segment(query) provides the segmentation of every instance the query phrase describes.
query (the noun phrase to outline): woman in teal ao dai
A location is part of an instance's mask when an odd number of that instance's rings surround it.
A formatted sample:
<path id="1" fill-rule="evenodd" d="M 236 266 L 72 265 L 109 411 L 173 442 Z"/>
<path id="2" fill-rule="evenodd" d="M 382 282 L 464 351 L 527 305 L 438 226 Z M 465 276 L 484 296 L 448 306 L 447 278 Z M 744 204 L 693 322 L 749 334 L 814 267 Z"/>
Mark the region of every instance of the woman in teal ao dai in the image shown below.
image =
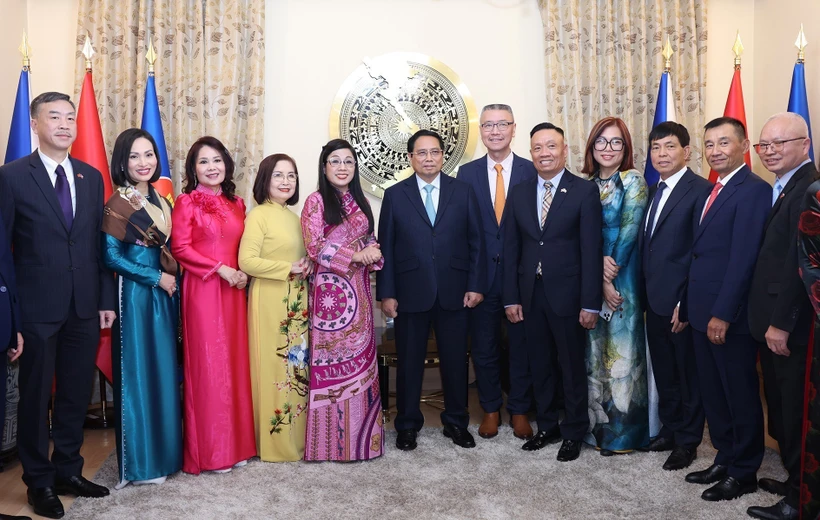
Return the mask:
<path id="1" fill-rule="evenodd" d="M 601 450 L 602 455 L 627 452 L 649 443 L 649 421 L 646 348 L 643 317 L 639 296 L 640 253 L 637 244 L 647 200 L 647 188 L 644 178 L 633 166 L 631 137 L 623 121 L 617 118 L 609 117 L 597 122 L 587 142 L 583 172 L 590 175 L 599 187 L 603 212 L 603 245 L 605 272 L 603 283 L 604 300 L 613 311 L 610 322 L 600 317 L 595 328 L 588 333 L 587 355 L 590 431 L 585 441 Z M 617 265 L 617 273 L 612 280 L 607 280 L 606 269 L 607 263 Z"/>
<path id="2" fill-rule="evenodd" d="M 177 356 L 178 309 L 177 264 L 171 256 L 168 245 L 171 233 L 171 207 L 150 185 L 160 176 L 157 148 L 151 135 L 139 129 L 129 129 L 119 135 L 114 148 L 111 165 L 112 180 L 118 186 L 106 205 L 103 218 L 102 246 L 106 266 L 117 274 L 119 303 L 118 318 L 112 333 L 115 408 L 121 411 L 116 430 L 116 447 L 119 465 L 119 490 L 130 482 L 137 484 L 161 484 L 167 476 L 180 470 L 182 465 L 182 426 Z"/>

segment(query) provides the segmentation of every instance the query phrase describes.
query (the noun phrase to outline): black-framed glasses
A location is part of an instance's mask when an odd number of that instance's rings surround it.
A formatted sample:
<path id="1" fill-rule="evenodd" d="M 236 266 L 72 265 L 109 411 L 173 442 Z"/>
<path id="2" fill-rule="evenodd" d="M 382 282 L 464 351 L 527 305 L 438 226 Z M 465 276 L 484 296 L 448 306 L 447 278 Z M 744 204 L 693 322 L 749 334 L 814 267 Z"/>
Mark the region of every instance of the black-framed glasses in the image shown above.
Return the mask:
<path id="1" fill-rule="evenodd" d="M 483 130 L 489 132 L 495 127 L 500 131 L 504 131 L 508 129 L 515 122 L 505 121 L 499 121 L 497 122 L 486 122 L 479 125 Z"/>
<path id="2" fill-rule="evenodd" d="M 609 146 L 612 151 L 622 151 L 625 145 L 625 141 L 621 138 L 616 137 L 609 140 L 601 136 L 595 139 L 593 146 L 596 151 L 603 151 Z"/>
<path id="3" fill-rule="evenodd" d="M 423 160 L 429 156 L 434 159 L 439 158 L 444 152 L 440 149 L 433 149 L 429 150 L 419 150 L 410 154 L 416 156 Z"/>
<path id="4" fill-rule="evenodd" d="M 778 153 L 782 151 L 784 147 L 785 143 L 794 141 L 803 140 L 807 139 L 807 137 L 800 137 L 784 140 L 775 140 L 769 143 L 764 142 L 752 145 L 757 153 L 760 154 L 766 153 L 769 149 L 774 153 Z"/>
<path id="5" fill-rule="evenodd" d="M 349 168 L 354 168 L 356 163 L 353 159 L 347 159 L 343 161 L 337 157 L 333 157 L 326 162 L 335 168 L 337 168 L 343 164 Z"/>

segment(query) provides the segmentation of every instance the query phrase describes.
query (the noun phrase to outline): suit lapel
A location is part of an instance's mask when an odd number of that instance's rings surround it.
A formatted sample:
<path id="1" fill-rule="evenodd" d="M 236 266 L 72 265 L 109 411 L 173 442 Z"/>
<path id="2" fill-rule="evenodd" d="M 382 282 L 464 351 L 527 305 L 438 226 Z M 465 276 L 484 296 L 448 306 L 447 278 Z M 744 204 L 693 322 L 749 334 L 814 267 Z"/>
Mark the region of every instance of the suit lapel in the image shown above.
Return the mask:
<path id="1" fill-rule="evenodd" d="M 544 227 L 541 231 L 541 236 L 543 236 L 545 232 L 554 218 L 554 216 L 560 209 L 570 190 L 575 177 L 572 173 L 565 169 L 561 179 L 560 183 L 557 187 L 553 187 L 553 200 L 548 213 Z M 539 216 L 539 227 L 540 225 L 540 214 Z"/>
<path id="2" fill-rule="evenodd" d="M 524 168 L 525 164 L 517 155 L 513 154 L 513 161 L 509 185 L 506 192 L 506 199 L 505 206 L 509 201 L 509 196 L 511 191 L 514 186 L 524 181 Z M 504 222 L 505 218 L 502 214 L 502 219 L 498 226 L 501 227 Z M 492 215 L 495 219 L 495 212 L 493 207 L 492 210 Z"/>
<path id="3" fill-rule="evenodd" d="M 403 182 L 402 186 L 406 195 L 409 199 L 411 204 L 417 211 L 425 222 L 432 227 L 432 223 L 430 221 L 424 206 L 418 186 L 416 176 L 414 173 L 407 180 Z"/>
<path id="4" fill-rule="evenodd" d="M 90 198 L 88 181 L 83 176 L 82 171 L 77 162 L 71 159 L 74 176 L 75 191 L 76 197 L 74 220 L 72 227 L 72 231 L 81 227 L 82 221 L 87 215 L 90 210 Z"/>
<path id="5" fill-rule="evenodd" d="M 695 240 L 697 240 L 704 230 L 719 211 L 722 206 L 735 192 L 737 188 L 747 177 L 750 170 L 744 165 L 730 180 L 728 184 L 721 189 L 717 197 L 699 225 L 695 235 Z M 710 195 L 706 199 L 706 204 Z M 704 210 L 701 207 L 701 212 Z"/>
<path id="6" fill-rule="evenodd" d="M 440 182 L 440 193 L 435 222 L 436 226 L 441 221 L 453 191 L 452 183 L 456 180 L 442 172 L 439 174 Z"/>
<path id="7" fill-rule="evenodd" d="M 766 230 L 775 215 L 780 209 L 784 199 L 789 192 L 793 190 L 803 177 L 808 174 L 813 167 L 811 163 L 808 163 L 797 170 L 784 188 L 783 188 L 767 218 L 764 230 Z"/>
<path id="8" fill-rule="evenodd" d="M 479 160 L 479 166 L 484 165 L 480 167 L 477 175 L 479 189 L 476 195 L 480 202 L 481 207 L 492 216 L 493 221 L 495 221 L 495 213 L 487 174 L 488 154 Z"/>
<path id="9" fill-rule="evenodd" d="M 657 218 L 657 221 L 652 236 L 654 237 L 655 233 L 674 208 L 691 189 L 691 183 L 693 179 L 690 175 L 697 175 L 690 171 L 692 170 L 687 170 L 681 180 L 675 187 L 670 194 Z M 653 188 L 657 191 L 657 185 Z M 646 212 L 648 218 L 649 211 Z M 649 224 L 647 221 L 646 223 L 647 227 Z"/>
<path id="10" fill-rule="evenodd" d="M 62 208 L 57 198 L 55 189 L 50 179 L 47 171 L 39 155 L 37 150 L 30 155 L 30 172 L 35 182 L 42 192 L 45 199 L 51 207 L 62 227 L 67 233 L 69 231 L 62 212 Z"/>

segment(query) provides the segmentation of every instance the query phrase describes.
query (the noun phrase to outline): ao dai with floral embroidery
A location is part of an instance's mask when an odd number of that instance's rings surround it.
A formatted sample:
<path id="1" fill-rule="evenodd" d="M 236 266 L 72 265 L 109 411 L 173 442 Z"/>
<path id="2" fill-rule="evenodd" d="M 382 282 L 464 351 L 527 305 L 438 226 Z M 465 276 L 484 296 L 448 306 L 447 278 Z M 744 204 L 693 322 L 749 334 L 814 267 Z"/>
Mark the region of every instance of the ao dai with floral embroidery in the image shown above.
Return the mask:
<path id="1" fill-rule="evenodd" d="M 382 268 L 382 261 L 368 266 L 352 261 L 353 254 L 376 241 L 368 228 L 368 219 L 355 202 L 353 196 L 348 192 L 342 196 L 342 208 L 345 218 L 340 225 L 327 225 L 323 217 L 324 206 L 321 194 L 314 193 L 308 197 L 302 212 L 302 229 L 307 252 L 316 265 L 310 289 L 311 328 L 310 389 L 308 409 L 305 460 L 321 460 L 344 461 L 372 459 L 383 454 L 384 439 L 377 368 L 371 288 L 369 272 Z"/>

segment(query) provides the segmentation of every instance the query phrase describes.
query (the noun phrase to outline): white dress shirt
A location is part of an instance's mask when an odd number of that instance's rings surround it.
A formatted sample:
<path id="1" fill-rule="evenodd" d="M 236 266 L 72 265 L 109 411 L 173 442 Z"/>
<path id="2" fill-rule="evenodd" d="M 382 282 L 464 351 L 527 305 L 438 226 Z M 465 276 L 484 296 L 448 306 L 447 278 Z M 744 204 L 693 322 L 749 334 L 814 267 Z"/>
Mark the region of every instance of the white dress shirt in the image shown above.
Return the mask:
<path id="1" fill-rule="evenodd" d="M 438 208 L 440 193 L 441 173 L 439 172 L 430 184 L 435 188 L 430 193 L 436 213 L 438 213 Z M 427 192 L 424 188 L 429 184 L 416 173 L 416 177 L 421 197 L 422 203 L 426 204 Z"/>
<path id="2" fill-rule="evenodd" d="M 72 165 L 67 154 L 64 160 L 60 163 L 55 162 L 54 160 L 43 154 L 38 148 L 38 154 L 46 169 L 53 187 L 56 185 L 57 175 L 55 171 L 58 165 L 62 165 L 66 174 L 71 196 L 72 212 L 76 217 L 76 198 L 75 179 Z"/>
<path id="3" fill-rule="evenodd" d="M 718 178 L 717 182 L 719 182 L 722 186 L 721 191 L 722 191 L 734 175 L 742 168 L 746 165 L 745 162 L 735 170 L 722 179 Z M 701 223 L 705 215 L 705 211 L 708 204 L 708 201 L 711 196 L 711 191 L 710 194 L 707 198 L 703 208 L 700 220 Z"/>
<path id="4" fill-rule="evenodd" d="M 674 174 L 667 179 L 660 181 L 665 183 L 666 187 L 663 191 L 656 212 L 654 221 L 650 223 L 648 219 L 644 230 L 646 233 L 646 228 L 651 227 L 653 233 L 658 220 L 665 205 L 668 199 L 675 187 L 687 170 L 688 166 L 684 166 L 684 168 Z M 651 211 L 651 201 L 649 206 L 646 210 L 648 216 Z"/>
<path id="5" fill-rule="evenodd" d="M 496 163 L 488 154 L 487 159 L 487 166 L 488 180 L 490 191 L 491 200 L 494 206 L 495 204 L 496 186 L 497 173 L 495 167 L 496 164 L 501 164 L 502 168 L 502 176 L 504 185 L 505 201 L 507 195 L 509 192 L 509 188 L 514 155 L 511 151 L 506 158 L 499 163 Z"/>

